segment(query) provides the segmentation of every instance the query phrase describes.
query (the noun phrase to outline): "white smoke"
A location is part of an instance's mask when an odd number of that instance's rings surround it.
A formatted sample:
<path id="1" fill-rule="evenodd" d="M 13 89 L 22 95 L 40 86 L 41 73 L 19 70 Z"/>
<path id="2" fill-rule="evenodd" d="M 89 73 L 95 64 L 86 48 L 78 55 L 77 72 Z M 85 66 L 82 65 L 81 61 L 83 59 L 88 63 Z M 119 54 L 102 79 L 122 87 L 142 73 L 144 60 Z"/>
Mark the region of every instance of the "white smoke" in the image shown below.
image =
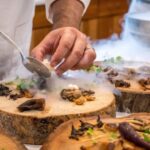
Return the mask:
<path id="1" fill-rule="evenodd" d="M 124 58 L 122 59 L 133 61 L 143 61 L 150 62 L 150 47 L 147 43 L 147 45 L 143 42 L 142 44 L 142 38 L 132 34 L 131 33 L 130 25 L 127 19 L 126 18 L 127 15 L 135 15 L 133 16 L 139 19 L 148 20 L 150 21 L 150 12 L 146 12 L 149 10 L 150 10 L 150 3 L 145 3 L 141 1 L 137 0 L 133 0 L 128 13 L 125 16 L 125 22 L 122 34 L 121 33 L 121 37 L 117 37 L 113 35 L 112 37 L 106 40 L 100 40 L 93 44 L 93 45 L 96 50 L 97 56 L 97 60 L 102 60 L 113 57 L 120 56 Z M 147 27 L 143 26 L 143 29 Z M 149 36 L 150 39 L 150 35 L 146 35 Z"/>

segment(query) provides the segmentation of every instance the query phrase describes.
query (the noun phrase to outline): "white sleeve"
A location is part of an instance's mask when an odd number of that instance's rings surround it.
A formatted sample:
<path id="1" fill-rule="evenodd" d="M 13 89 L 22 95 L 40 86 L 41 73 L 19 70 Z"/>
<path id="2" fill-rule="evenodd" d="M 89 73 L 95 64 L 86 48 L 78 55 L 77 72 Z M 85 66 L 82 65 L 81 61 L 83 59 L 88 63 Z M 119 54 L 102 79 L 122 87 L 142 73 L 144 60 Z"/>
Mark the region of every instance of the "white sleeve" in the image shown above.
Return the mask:
<path id="1" fill-rule="evenodd" d="M 52 20 L 53 14 L 51 10 L 51 4 L 56 0 L 45 0 L 46 8 L 46 16 L 48 20 L 52 23 Z M 83 3 L 85 7 L 83 15 L 85 13 L 87 9 L 90 2 L 90 0 L 80 0 L 82 3 L 83 1 Z"/>

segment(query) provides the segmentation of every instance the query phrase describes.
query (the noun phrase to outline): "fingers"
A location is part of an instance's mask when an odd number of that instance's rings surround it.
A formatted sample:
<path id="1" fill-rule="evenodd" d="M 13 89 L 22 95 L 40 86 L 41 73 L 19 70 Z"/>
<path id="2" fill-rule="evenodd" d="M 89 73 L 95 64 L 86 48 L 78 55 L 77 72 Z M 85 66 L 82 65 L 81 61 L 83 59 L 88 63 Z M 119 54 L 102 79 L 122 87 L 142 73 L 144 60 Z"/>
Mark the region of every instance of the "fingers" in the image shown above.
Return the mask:
<path id="1" fill-rule="evenodd" d="M 86 41 L 84 39 L 80 38 L 78 38 L 75 42 L 75 44 L 73 48 L 71 53 L 61 65 L 57 68 L 56 72 L 59 76 L 60 75 L 66 71 L 70 69 L 80 61 L 84 54 L 84 52 L 86 45 Z"/>
<path id="2" fill-rule="evenodd" d="M 52 57 L 51 62 L 51 66 L 54 67 L 58 65 L 63 59 L 64 57 L 68 55 L 68 53 L 70 53 L 76 39 L 76 34 L 74 34 L 70 31 L 69 30 L 66 32 L 64 32 L 60 40 L 57 48 L 53 56 Z"/>
<path id="3" fill-rule="evenodd" d="M 89 48 L 85 50 L 84 55 L 78 64 L 77 64 L 72 68 L 73 70 L 80 69 L 85 69 L 92 65 L 94 60 L 95 60 L 96 56 L 95 50 L 93 48 Z"/>
<path id="4" fill-rule="evenodd" d="M 53 51 L 57 46 L 59 42 L 60 38 L 61 30 L 56 31 L 58 30 L 51 32 L 36 46 L 31 52 L 31 55 L 37 59 L 42 61 L 45 56 L 47 55 L 51 55 L 53 52 Z"/>

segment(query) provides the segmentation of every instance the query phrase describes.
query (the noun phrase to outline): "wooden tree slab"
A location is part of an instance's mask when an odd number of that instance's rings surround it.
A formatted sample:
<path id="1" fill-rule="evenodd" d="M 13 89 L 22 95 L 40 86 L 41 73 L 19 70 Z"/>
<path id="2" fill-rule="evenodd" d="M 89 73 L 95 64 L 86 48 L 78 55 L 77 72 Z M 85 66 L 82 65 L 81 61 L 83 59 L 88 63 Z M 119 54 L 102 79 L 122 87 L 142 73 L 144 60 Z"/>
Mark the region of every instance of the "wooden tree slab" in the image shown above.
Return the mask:
<path id="1" fill-rule="evenodd" d="M 60 97 L 59 92 L 52 92 L 46 96 L 46 103 L 45 110 L 43 111 L 37 111 L 19 112 L 17 108 L 19 105 L 28 100 L 27 98 L 21 98 L 14 101 L 9 99 L 5 97 L 0 97 L 0 129 L 1 129 L 5 132 L 11 134 L 9 135 L 15 136 L 21 141 L 24 143 L 29 144 L 42 144 L 45 139 L 49 134 L 53 132 L 56 127 L 62 123 L 73 118 L 77 118 L 81 117 L 90 116 L 101 114 L 105 114 L 113 116 L 115 116 L 115 110 L 116 112 L 115 103 L 115 98 L 113 94 L 109 91 L 105 90 L 101 88 L 97 88 L 92 90 L 96 91 L 95 92 L 96 100 L 94 101 L 88 102 L 81 106 L 79 106 L 71 102 L 63 100 Z M 38 98 L 41 95 L 37 95 Z"/>
<path id="2" fill-rule="evenodd" d="M 76 130 L 80 127 L 81 123 L 80 123 L 79 119 L 73 119 L 61 125 L 48 137 L 46 141 L 43 145 L 41 149 L 42 150 L 73 150 L 110 150 L 108 149 L 115 150 L 121 150 L 125 149 L 132 150 L 144 150 L 144 148 L 139 147 L 130 141 L 125 140 L 120 134 L 117 128 L 115 131 L 115 124 L 120 124 L 118 123 L 126 122 L 130 123 L 136 127 L 141 123 L 141 120 L 145 122 L 149 125 L 150 123 L 150 114 L 148 113 L 136 113 L 138 114 L 134 114 L 127 117 L 119 118 L 100 118 L 103 123 L 103 127 L 98 129 L 93 129 L 93 130 L 92 134 L 90 131 L 87 135 L 87 131 L 83 136 L 80 136 L 78 140 L 72 139 L 69 138 L 72 129 L 71 129 L 73 124 Z M 81 120 L 86 123 L 95 124 L 97 119 L 97 116 L 93 117 L 89 117 L 83 118 Z M 110 127 L 109 129 L 109 125 L 111 126 L 112 124 L 112 128 Z M 105 125 L 107 124 L 108 126 Z M 118 139 L 117 137 L 118 134 Z"/>
<path id="3" fill-rule="evenodd" d="M 19 141 L 12 137 L 5 134 L 1 132 L 0 133 L 0 150 L 11 150 L 9 149 L 14 150 L 27 150 L 24 145 L 19 142 Z"/>
<path id="4" fill-rule="evenodd" d="M 127 80 L 126 81 L 132 85 L 128 88 L 118 87 L 117 89 L 122 93 L 117 95 L 116 96 L 116 100 L 117 110 L 121 112 L 129 112 L 127 113 L 136 112 L 150 112 L 150 90 L 144 90 L 137 81 Z"/>

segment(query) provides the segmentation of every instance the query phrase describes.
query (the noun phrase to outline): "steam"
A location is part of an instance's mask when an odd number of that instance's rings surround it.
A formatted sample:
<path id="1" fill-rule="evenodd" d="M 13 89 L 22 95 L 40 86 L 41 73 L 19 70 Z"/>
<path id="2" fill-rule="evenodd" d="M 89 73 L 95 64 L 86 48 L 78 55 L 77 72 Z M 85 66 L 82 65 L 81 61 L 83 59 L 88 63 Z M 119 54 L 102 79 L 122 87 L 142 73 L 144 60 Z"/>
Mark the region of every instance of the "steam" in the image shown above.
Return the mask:
<path id="1" fill-rule="evenodd" d="M 108 91 L 109 88 L 111 92 L 113 88 L 108 81 L 104 75 L 102 74 L 88 73 L 84 71 L 69 71 L 61 77 L 58 77 L 53 71 L 51 78 L 47 79 L 48 90 L 52 92 L 53 91 L 61 91 L 63 89 L 68 87 L 68 85 L 73 84 L 71 85 L 76 85 L 81 88 L 89 89 L 93 89 L 98 87 L 102 87 L 103 89 Z"/>
<path id="2" fill-rule="evenodd" d="M 125 23 L 123 28 L 124 30 L 121 35 L 121 37 L 117 37 L 116 35 L 111 36 L 108 40 L 102 40 L 98 41 L 95 43 L 93 45 L 96 50 L 97 56 L 97 60 L 101 60 L 108 59 L 112 57 L 121 56 L 125 60 L 132 61 L 130 60 L 135 61 L 150 62 L 150 47 L 143 42 L 142 44 L 142 38 L 137 40 L 137 37 L 132 34 L 131 35 L 129 23 L 125 15 Z M 141 2 L 142 1 L 133 0 L 131 6 L 127 15 L 133 14 L 135 13 L 135 14 L 134 17 L 137 18 L 141 18 L 145 20 L 149 20 L 150 22 L 150 12 L 142 14 L 136 14 L 136 12 L 140 13 L 138 12 L 147 11 L 149 7 L 150 9 L 150 4 L 146 4 Z M 143 28 L 144 30 L 144 25 Z M 139 41 L 140 39 L 140 43 Z"/>

